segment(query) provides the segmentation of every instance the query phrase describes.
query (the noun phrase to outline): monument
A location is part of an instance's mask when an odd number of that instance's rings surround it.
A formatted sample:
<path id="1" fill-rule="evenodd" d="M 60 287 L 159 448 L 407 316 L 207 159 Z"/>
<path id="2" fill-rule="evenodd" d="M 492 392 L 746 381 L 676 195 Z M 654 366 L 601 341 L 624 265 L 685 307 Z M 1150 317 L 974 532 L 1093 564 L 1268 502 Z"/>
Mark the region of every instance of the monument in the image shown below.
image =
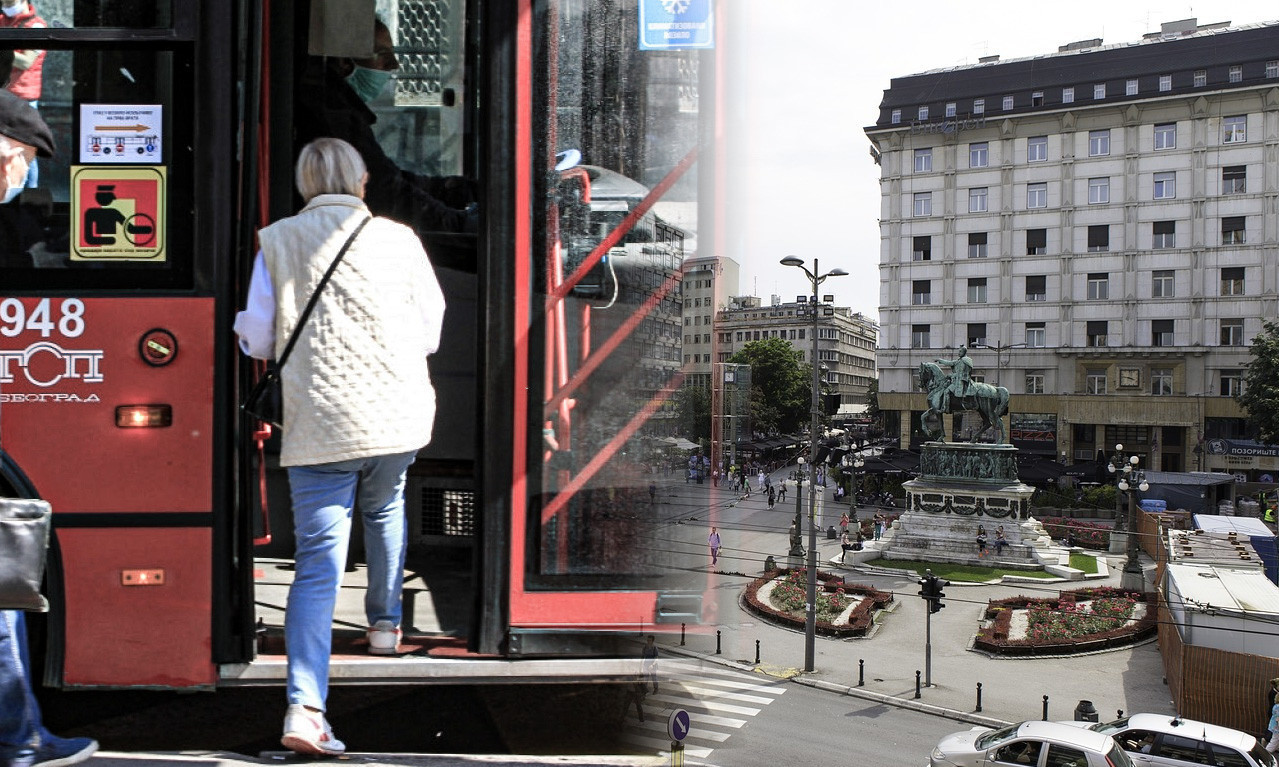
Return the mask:
<path id="1" fill-rule="evenodd" d="M 972 363 L 963 347 L 955 359 L 920 363 L 919 383 L 926 392 L 929 408 L 920 419 L 925 432 L 932 440 L 923 446 L 918 477 L 905 483 L 906 508 L 883 555 L 887 559 L 925 560 L 1007 567 L 1040 567 L 1036 552 L 1050 543 L 1040 525 L 1029 516 L 1029 501 L 1035 489 L 1019 481 L 1016 462 L 1017 449 L 1007 443 L 1002 417 L 1008 412 L 1009 395 L 1007 389 L 971 380 Z M 968 442 L 945 442 L 945 415 L 975 411 L 984 423 Z M 985 534 L 987 549 L 983 555 L 978 544 L 979 526 Z M 1001 551 L 996 550 L 997 532 L 1005 540 Z M 993 430 L 993 443 L 979 442 Z"/>

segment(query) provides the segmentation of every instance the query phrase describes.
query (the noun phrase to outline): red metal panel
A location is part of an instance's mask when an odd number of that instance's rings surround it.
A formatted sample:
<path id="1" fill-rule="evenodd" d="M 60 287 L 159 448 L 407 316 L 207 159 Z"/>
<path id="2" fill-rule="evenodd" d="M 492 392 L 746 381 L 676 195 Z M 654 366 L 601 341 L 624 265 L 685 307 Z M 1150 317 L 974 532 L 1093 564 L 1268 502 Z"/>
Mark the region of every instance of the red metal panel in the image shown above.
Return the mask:
<path id="1" fill-rule="evenodd" d="M 69 686 L 145 686 L 174 687 L 213 686 L 216 677 L 211 658 L 211 531 L 197 528 L 138 528 L 130 529 L 67 529 L 58 531 L 66 579 L 66 629 L 64 683 Z M 160 585 L 127 585 L 121 577 L 124 570 L 163 571 Z"/>

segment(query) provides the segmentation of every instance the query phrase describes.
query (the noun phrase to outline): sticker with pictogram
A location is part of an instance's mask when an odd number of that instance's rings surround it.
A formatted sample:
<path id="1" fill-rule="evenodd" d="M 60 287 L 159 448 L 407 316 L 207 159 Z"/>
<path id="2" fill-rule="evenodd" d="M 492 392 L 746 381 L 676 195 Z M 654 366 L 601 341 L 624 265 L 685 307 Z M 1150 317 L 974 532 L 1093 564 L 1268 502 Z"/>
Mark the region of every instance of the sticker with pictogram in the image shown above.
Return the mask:
<path id="1" fill-rule="evenodd" d="M 167 259 L 165 236 L 165 200 L 167 173 L 164 166 L 123 167 L 119 166 L 71 166 L 71 259 L 81 261 L 139 261 L 162 262 Z"/>
<path id="2" fill-rule="evenodd" d="M 80 163 L 111 164 L 142 164 L 162 162 L 162 143 L 163 109 L 161 105 L 111 104 L 82 104 L 80 110 L 79 159 Z"/>

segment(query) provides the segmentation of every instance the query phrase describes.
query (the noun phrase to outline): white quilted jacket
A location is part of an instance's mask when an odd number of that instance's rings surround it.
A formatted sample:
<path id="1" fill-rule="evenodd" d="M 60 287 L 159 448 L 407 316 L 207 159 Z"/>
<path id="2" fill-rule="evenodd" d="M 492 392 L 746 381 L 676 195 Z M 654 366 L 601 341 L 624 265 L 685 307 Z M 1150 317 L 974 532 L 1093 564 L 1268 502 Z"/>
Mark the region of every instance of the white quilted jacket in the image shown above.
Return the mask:
<path id="1" fill-rule="evenodd" d="M 445 301 L 421 242 L 409 228 L 384 218 L 373 218 L 357 237 L 323 291 L 282 371 L 285 422 L 280 463 L 284 466 L 313 465 L 416 450 L 430 442 L 436 406 L 426 358 L 438 348 Z M 260 230 L 259 241 L 276 296 L 275 327 L 275 356 L 278 360 L 313 290 L 351 232 L 369 213 L 360 198 L 344 195 L 317 195 L 297 214 Z"/>

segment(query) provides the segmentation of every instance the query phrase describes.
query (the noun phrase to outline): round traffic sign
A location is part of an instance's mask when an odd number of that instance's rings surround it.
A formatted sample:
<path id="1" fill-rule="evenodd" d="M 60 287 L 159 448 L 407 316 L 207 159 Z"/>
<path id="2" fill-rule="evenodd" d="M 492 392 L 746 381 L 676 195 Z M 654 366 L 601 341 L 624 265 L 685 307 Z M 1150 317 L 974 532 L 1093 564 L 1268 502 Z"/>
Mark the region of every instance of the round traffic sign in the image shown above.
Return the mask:
<path id="1" fill-rule="evenodd" d="M 690 727 L 690 717 L 687 711 L 683 709 L 676 709 L 671 714 L 668 720 L 668 735 L 672 741 L 681 742 L 687 737 Z"/>

